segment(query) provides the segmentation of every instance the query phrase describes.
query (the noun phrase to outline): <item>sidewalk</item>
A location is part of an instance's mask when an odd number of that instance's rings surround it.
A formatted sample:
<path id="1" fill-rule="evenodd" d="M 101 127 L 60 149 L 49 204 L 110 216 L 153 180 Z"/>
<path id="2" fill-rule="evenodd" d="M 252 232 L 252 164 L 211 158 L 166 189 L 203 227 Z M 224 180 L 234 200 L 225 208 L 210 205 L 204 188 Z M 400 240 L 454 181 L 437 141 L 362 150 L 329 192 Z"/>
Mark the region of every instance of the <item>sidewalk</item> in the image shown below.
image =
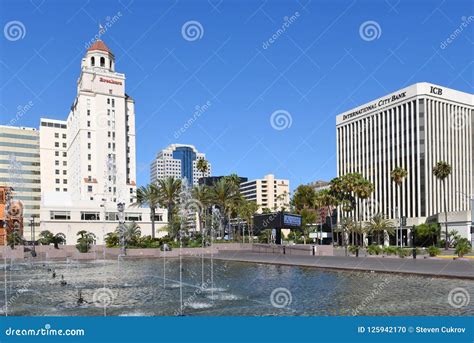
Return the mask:
<path id="1" fill-rule="evenodd" d="M 305 256 L 259 253 L 236 251 L 225 251 L 213 256 L 215 259 L 259 263 L 264 263 L 282 265 L 347 270 L 355 270 L 381 272 L 399 273 L 414 274 L 435 277 L 445 277 L 469 279 L 474 280 L 474 261 L 470 260 L 451 260 L 399 258 L 365 257 L 325 256 Z"/>

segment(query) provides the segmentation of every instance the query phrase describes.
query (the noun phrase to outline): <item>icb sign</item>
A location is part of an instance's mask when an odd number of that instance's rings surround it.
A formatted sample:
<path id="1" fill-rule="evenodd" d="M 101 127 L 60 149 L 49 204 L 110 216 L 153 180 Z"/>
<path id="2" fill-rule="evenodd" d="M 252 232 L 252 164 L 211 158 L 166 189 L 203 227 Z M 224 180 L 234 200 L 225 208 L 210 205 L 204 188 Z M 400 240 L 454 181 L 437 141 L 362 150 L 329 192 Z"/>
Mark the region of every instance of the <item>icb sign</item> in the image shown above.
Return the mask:
<path id="1" fill-rule="evenodd" d="M 301 217 L 297 216 L 289 215 L 285 214 L 283 220 L 285 226 L 293 226 L 297 227 L 301 226 Z"/>

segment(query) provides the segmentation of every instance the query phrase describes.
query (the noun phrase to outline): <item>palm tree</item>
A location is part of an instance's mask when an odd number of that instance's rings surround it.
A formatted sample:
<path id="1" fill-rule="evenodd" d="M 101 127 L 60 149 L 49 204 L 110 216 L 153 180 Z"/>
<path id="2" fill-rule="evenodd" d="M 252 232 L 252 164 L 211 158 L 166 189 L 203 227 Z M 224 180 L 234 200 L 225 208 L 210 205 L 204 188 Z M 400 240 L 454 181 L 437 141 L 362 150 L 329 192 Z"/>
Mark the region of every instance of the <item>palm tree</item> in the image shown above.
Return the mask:
<path id="1" fill-rule="evenodd" d="M 336 230 L 341 233 L 342 241 L 343 245 L 345 249 L 345 254 L 347 257 L 347 251 L 348 239 L 349 235 L 355 231 L 357 226 L 354 220 L 350 217 L 343 217 L 340 222 Z"/>
<path id="2" fill-rule="evenodd" d="M 221 212 L 221 222 L 223 230 L 225 230 L 225 227 L 228 221 L 228 217 L 230 216 L 230 212 L 234 205 L 240 198 L 240 193 L 237 185 L 233 181 L 226 177 L 217 181 L 212 188 L 211 194 L 211 198 L 213 203 L 218 206 Z"/>
<path id="3" fill-rule="evenodd" d="M 448 250 L 449 246 L 448 237 L 448 231 L 447 208 L 446 188 L 446 184 L 445 180 L 451 173 L 452 169 L 451 165 L 443 161 L 439 161 L 433 169 L 433 173 L 436 178 L 442 182 L 443 188 L 443 195 L 444 193 L 443 200 L 444 204 L 445 222 L 445 250 Z"/>
<path id="4" fill-rule="evenodd" d="M 146 186 L 142 186 L 137 189 L 136 201 L 134 205 L 138 206 L 142 206 L 146 205 L 150 208 L 150 212 L 152 228 L 152 238 L 155 239 L 155 214 L 156 210 L 159 206 L 160 194 L 158 187 L 154 184 L 149 184 Z"/>
<path id="5" fill-rule="evenodd" d="M 176 205 L 179 199 L 179 194 L 181 190 L 181 179 L 176 179 L 172 177 L 166 177 L 168 178 L 158 180 L 158 199 L 160 205 L 167 208 L 168 212 L 167 217 L 168 225 L 173 225 L 173 218 Z"/>
<path id="6" fill-rule="evenodd" d="M 92 244 L 94 244 L 96 237 L 94 234 L 85 230 L 81 230 L 77 232 L 77 235 L 80 236 L 77 240 L 76 248 L 81 252 L 88 252 L 90 249 Z"/>
<path id="7" fill-rule="evenodd" d="M 367 231 L 372 234 L 377 236 L 377 244 L 381 245 L 380 239 L 381 235 L 385 236 L 385 231 L 389 235 L 393 234 L 395 230 L 392 220 L 386 219 L 383 213 L 376 213 L 370 220 L 366 225 Z"/>
<path id="8" fill-rule="evenodd" d="M 209 187 L 205 185 L 195 185 L 192 190 L 192 197 L 199 203 L 201 207 L 198 211 L 198 220 L 200 225 L 201 233 L 204 233 L 205 227 L 205 218 L 208 207 L 210 203 L 211 198 L 210 191 Z"/>
<path id="9" fill-rule="evenodd" d="M 199 158 L 196 165 L 197 170 L 203 174 L 203 176 L 206 174 L 209 169 L 208 161 L 203 158 Z"/>
<path id="10" fill-rule="evenodd" d="M 398 187 L 398 207 L 399 211 L 400 235 L 400 242 L 402 242 L 401 219 L 402 215 L 401 200 L 401 187 L 404 180 L 407 176 L 407 171 L 403 168 L 397 167 L 391 171 L 391 179 Z M 402 246 L 402 244 L 399 245 Z"/>
<path id="11" fill-rule="evenodd" d="M 321 201 L 322 206 L 326 207 L 327 213 L 327 214 L 330 218 L 330 224 L 332 239 L 332 243 L 334 246 L 334 229 L 332 223 L 332 214 L 333 208 L 337 206 L 338 205 L 338 201 L 337 199 L 331 191 L 330 189 L 324 189 L 319 192 L 319 196 Z"/>
<path id="12" fill-rule="evenodd" d="M 313 229 L 313 225 L 314 225 L 317 219 L 317 215 L 315 210 L 313 209 L 307 209 L 305 208 L 300 211 L 301 219 L 301 224 L 303 232 L 303 236 L 304 244 L 306 244 L 306 239 L 309 238 L 310 233 Z"/>
<path id="13" fill-rule="evenodd" d="M 117 232 L 123 237 L 125 246 L 127 247 L 130 245 L 136 245 L 138 242 L 141 236 L 141 230 L 137 223 L 135 222 L 130 222 L 132 223 L 127 223 L 122 226 L 117 228 Z"/>

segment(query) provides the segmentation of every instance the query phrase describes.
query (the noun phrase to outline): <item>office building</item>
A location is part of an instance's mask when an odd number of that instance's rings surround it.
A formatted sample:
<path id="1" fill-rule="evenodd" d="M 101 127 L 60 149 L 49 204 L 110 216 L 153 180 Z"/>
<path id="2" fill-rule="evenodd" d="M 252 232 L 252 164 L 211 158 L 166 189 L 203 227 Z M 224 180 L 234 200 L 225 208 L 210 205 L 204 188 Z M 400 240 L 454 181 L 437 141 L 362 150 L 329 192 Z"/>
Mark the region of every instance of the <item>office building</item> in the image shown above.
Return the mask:
<path id="1" fill-rule="evenodd" d="M 38 218 L 40 212 L 41 192 L 40 183 L 41 183 L 40 170 L 39 131 L 33 128 L 4 126 L 0 126 L 0 186 L 9 187 L 13 188 L 12 193 L 13 198 L 22 202 L 23 206 L 23 217 L 27 224 L 32 216 Z M 30 239 L 30 230 L 26 230 L 25 235 L 25 239 Z M 38 225 L 39 221 L 34 224 Z"/>
<path id="2" fill-rule="evenodd" d="M 200 159 L 206 159 L 205 153 L 199 153 L 193 145 L 173 144 L 158 152 L 156 159 L 152 161 L 150 168 L 151 182 L 156 183 L 158 179 L 159 181 L 168 177 L 181 178 L 186 178 L 190 185 L 197 185 L 200 178 L 211 176 L 211 164 L 207 162 L 207 171 L 203 172 L 198 170 L 197 166 Z"/>
<path id="3" fill-rule="evenodd" d="M 400 210 L 402 216 L 407 218 L 406 228 L 422 223 L 429 217 L 434 216 L 444 211 L 443 200 L 446 196 L 448 212 L 463 212 L 465 220 L 460 224 L 452 224 L 453 229 L 461 230 L 462 236 L 469 237 L 468 224 L 470 220 L 470 196 L 474 193 L 473 182 L 474 169 L 473 164 L 473 95 L 444 87 L 427 83 L 417 83 L 345 112 L 336 117 L 337 142 L 337 176 L 358 172 L 374 184 L 375 190 L 368 201 L 359 201 L 357 217 L 366 220 L 377 212 L 384 213 L 388 218 L 396 219 Z M 452 165 L 452 173 L 446 180 L 446 193 L 444 193 L 442 184 L 433 174 L 433 168 L 438 161 L 444 161 Z M 398 209 L 398 189 L 392 182 L 390 174 L 396 166 L 407 170 L 408 174 L 401 187 L 401 205 Z M 409 231 L 404 232 L 405 243 L 409 236 Z"/>
<path id="4" fill-rule="evenodd" d="M 247 200 L 254 201 L 259 205 L 258 213 L 262 213 L 263 209 L 268 209 L 271 211 L 280 211 L 282 208 L 289 209 L 290 195 L 289 180 L 285 179 L 276 179 L 274 175 L 268 174 L 262 179 L 251 180 L 240 184 L 240 192 Z"/>

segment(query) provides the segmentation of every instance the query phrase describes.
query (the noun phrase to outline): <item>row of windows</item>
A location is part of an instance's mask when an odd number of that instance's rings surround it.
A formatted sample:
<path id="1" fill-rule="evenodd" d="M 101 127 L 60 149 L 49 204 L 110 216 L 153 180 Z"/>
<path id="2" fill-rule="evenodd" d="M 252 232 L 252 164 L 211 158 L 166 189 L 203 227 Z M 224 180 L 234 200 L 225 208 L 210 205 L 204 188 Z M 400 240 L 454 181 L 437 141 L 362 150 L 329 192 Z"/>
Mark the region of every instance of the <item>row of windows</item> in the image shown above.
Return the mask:
<path id="1" fill-rule="evenodd" d="M 71 220 L 71 211 L 50 211 L 50 220 Z M 100 220 L 100 212 L 81 211 L 81 220 L 92 221 Z M 126 221 L 143 221 L 142 214 L 140 213 L 129 213 L 125 212 L 125 217 L 124 215 Z M 105 221 L 119 221 L 119 212 L 105 212 Z M 155 221 L 163 221 L 163 214 L 155 214 Z"/>
<path id="2" fill-rule="evenodd" d="M 0 142 L 0 146 L 8 147 L 12 147 L 23 148 L 35 149 L 35 150 L 39 148 L 39 146 L 38 145 L 26 144 L 18 143 L 4 142 Z"/>
<path id="3" fill-rule="evenodd" d="M 67 127 L 65 124 L 62 124 L 47 122 L 41 122 L 41 126 L 52 127 L 64 129 L 68 128 Z"/>
<path id="4" fill-rule="evenodd" d="M 24 140 L 33 140 L 37 141 L 39 138 L 40 137 L 36 135 L 34 136 L 28 135 L 24 135 L 5 133 L 0 133 L 0 137 L 17 139 Z"/>
<path id="5" fill-rule="evenodd" d="M 1 150 L 0 151 L 0 155 L 12 155 L 18 157 L 29 157 L 38 158 L 40 157 L 39 153 L 35 153 L 19 152 L 15 152 L 13 153 L 9 151 Z"/>

